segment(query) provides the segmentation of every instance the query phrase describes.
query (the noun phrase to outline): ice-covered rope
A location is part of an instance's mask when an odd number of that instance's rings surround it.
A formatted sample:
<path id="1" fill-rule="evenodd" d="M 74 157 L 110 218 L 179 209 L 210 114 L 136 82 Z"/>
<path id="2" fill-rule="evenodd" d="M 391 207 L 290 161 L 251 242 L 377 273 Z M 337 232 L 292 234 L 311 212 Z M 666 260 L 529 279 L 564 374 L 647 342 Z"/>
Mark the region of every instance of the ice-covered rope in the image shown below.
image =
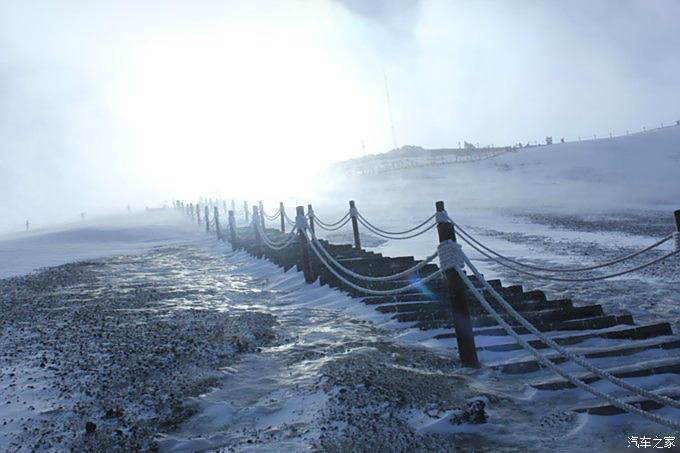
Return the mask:
<path id="1" fill-rule="evenodd" d="M 284 210 L 283 213 L 285 220 L 288 224 L 290 226 L 295 226 L 296 224 L 295 220 L 291 219 Z"/>
<path id="2" fill-rule="evenodd" d="M 268 237 L 266 231 L 262 229 L 261 223 L 257 222 L 256 221 L 255 225 L 258 231 L 263 242 L 268 248 L 279 251 L 284 249 L 288 247 L 296 238 L 295 234 L 296 230 L 296 226 L 292 229 L 287 238 L 282 241 L 278 242 L 273 240 Z"/>
<path id="3" fill-rule="evenodd" d="M 680 408 L 680 402 L 628 383 L 606 371 L 596 367 L 581 357 L 570 352 L 544 334 L 523 317 L 487 282 L 465 254 L 460 251 L 464 263 L 492 296 L 514 319 L 543 342 L 563 356 L 576 363 L 596 375 L 620 387 L 642 396 L 672 407 Z M 518 334 L 510 326 L 491 306 L 463 271 L 461 267 L 454 268 L 463 280 L 465 284 L 486 311 L 524 348 L 537 358 L 541 363 L 577 386 L 604 399 L 623 410 L 641 415 L 651 420 L 676 429 L 680 429 L 680 423 L 656 416 L 599 391 L 563 370 L 534 348 Z"/>
<path id="4" fill-rule="evenodd" d="M 627 255 L 618 258 L 614 260 L 595 265 L 577 268 L 546 268 L 532 265 L 514 260 L 491 249 L 480 242 L 456 223 L 452 221 L 463 240 L 472 246 L 474 244 L 500 259 L 522 267 L 539 271 L 555 273 L 564 272 L 583 272 L 602 268 L 626 261 L 653 249 L 663 244 L 674 237 L 673 233 L 643 249 Z"/>
<path id="5" fill-rule="evenodd" d="M 272 215 L 267 214 L 263 209 L 263 212 L 262 212 L 265 218 L 266 219 L 270 221 L 274 221 L 280 217 L 280 211 L 277 211 L 276 214 Z"/>
<path id="6" fill-rule="evenodd" d="M 435 218 L 436 214 L 431 215 L 431 216 L 416 226 L 407 230 L 397 232 L 393 232 L 387 231 L 377 227 L 365 218 L 361 213 L 357 212 L 358 218 L 363 220 L 364 225 L 380 233 L 391 236 L 399 236 L 411 233 L 425 226 L 429 223 Z"/>
<path id="7" fill-rule="evenodd" d="M 259 222 L 258 222 L 254 224 L 258 232 L 263 239 L 264 240 L 269 243 L 275 245 L 280 245 L 280 244 L 288 241 L 288 237 L 287 239 L 288 234 L 285 234 L 286 238 L 282 241 L 278 241 L 278 242 L 274 239 L 268 236 L 267 232 L 266 231 Z M 294 226 L 293 229 L 289 232 L 291 233 L 295 232 L 296 228 Z"/>
<path id="8" fill-rule="evenodd" d="M 318 250 L 314 241 L 310 241 L 310 247 L 319 260 L 335 277 L 348 286 L 365 294 L 371 295 L 386 296 L 399 294 L 412 289 L 416 289 L 423 284 L 437 277 L 442 275 L 441 270 L 439 270 L 420 280 L 411 283 L 403 287 L 389 290 L 376 290 L 363 287 L 348 280 L 332 267 L 328 263 L 324 258 L 323 254 Z"/>
<path id="9" fill-rule="evenodd" d="M 618 272 L 600 276 L 579 278 L 565 278 L 542 275 L 527 271 L 518 267 L 513 266 L 493 256 L 471 242 L 466 241 L 472 248 L 487 258 L 498 264 L 522 274 L 538 279 L 543 280 L 562 282 L 588 282 L 604 280 L 624 275 L 641 270 L 665 260 L 680 253 L 680 250 L 676 250 L 655 259 L 635 267 Z M 461 235 L 462 239 L 466 239 Z"/>
<path id="10" fill-rule="evenodd" d="M 316 216 L 316 214 L 314 214 L 314 218 L 317 223 L 325 227 L 327 227 L 323 229 L 331 228 L 335 227 L 341 223 L 345 224 L 348 222 L 343 222 L 350 217 L 350 212 L 348 211 L 344 216 L 337 221 L 332 223 L 328 223 L 323 221 Z M 334 231 L 332 230 L 327 230 L 330 231 Z"/>
<path id="11" fill-rule="evenodd" d="M 365 281 L 372 281 L 376 282 L 387 281 L 392 281 L 412 274 L 418 271 L 438 257 L 438 251 L 428 257 L 423 261 L 410 268 L 395 274 L 387 276 L 370 276 L 357 273 L 350 269 L 344 266 L 333 257 L 318 240 L 318 238 L 312 233 L 312 240 L 330 263 L 337 267 L 342 272 L 354 278 Z"/>
<path id="12" fill-rule="evenodd" d="M 358 221 L 372 233 L 380 237 L 391 240 L 404 240 L 414 238 L 419 236 L 427 232 L 436 226 L 434 222 L 421 231 L 405 236 L 391 236 L 380 232 L 376 230 L 370 225 L 363 220 L 363 217 L 359 216 Z"/>
<path id="13" fill-rule="evenodd" d="M 348 223 L 349 223 L 351 219 L 348 215 L 341 224 L 332 227 L 328 227 L 323 224 L 320 223 L 316 217 L 314 217 L 315 221 L 315 226 L 321 229 L 329 232 L 336 231 L 342 228 Z"/>

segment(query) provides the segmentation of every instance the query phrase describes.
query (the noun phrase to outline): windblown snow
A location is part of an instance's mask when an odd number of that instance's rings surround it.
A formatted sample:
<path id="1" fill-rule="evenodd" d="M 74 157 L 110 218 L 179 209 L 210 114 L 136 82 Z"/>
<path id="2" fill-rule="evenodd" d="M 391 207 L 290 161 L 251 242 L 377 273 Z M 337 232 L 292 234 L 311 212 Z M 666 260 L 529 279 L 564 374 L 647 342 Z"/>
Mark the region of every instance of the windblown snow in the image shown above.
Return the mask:
<path id="1" fill-rule="evenodd" d="M 584 396 L 577 390 L 563 390 L 560 397 L 527 387 L 525 375 L 514 378 L 489 369 L 472 371 L 459 368 L 451 340 L 432 340 L 435 331 L 419 331 L 337 291 L 304 283 L 303 276 L 235 251 L 177 213 L 172 211 L 130 215 L 0 238 L 0 353 L 0 452 L 43 451 L 297 451 L 577 451 L 624 450 L 629 435 L 664 436 L 675 435 L 629 415 L 606 417 L 578 414 L 569 410 Z M 436 200 L 446 200 L 449 214 L 495 250 L 536 263 L 587 264 L 638 249 L 674 230 L 672 215 L 680 193 L 680 126 L 630 136 L 525 149 L 475 163 L 408 169 L 367 179 L 347 177 L 313 201 L 316 213 L 331 222 L 347 210 L 343 200 L 354 199 L 365 217 L 389 229 L 405 228 L 430 215 Z M 552 298 L 570 297 L 581 303 L 598 302 L 608 309 L 631 311 L 637 320 L 669 320 L 677 331 L 680 318 L 678 263 L 667 263 L 640 274 L 597 284 L 548 284 L 532 281 L 469 253 L 487 276 L 546 290 Z M 389 255 L 429 256 L 437 242 L 434 233 L 401 243 L 366 236 L 365 245 Z M 663 374 L 630 380 L 646 388 L 677 388 L 676 374 Z M 482 362 L 509 359 L 522 351 L 482 354 Z M 351 242 L 351 230 L 333 235 L 333 242 Z M 600 366 L 615 366 L 615 357 L 594 360 Z M 662 415 L 678 419 L 678 411 L 663 408 Z"/>

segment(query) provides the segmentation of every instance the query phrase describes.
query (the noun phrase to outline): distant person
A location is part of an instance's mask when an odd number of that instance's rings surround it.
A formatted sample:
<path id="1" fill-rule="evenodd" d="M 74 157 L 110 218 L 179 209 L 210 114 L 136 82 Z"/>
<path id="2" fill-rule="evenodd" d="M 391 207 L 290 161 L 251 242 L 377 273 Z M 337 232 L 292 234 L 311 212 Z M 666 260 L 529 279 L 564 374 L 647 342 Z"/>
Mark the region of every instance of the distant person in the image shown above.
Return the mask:
<path id="1" fill-rule="evenodd" d="M 565 138 L 561 138 L 560 142 L 563 143 L 565 143 Z"/>
<path id="2" fill-rule="evenodd" d="M 29 222 L 27 219 L 25 223 L 26 229 L 26 231 L 28 231 L 30 226 Z"/>
<path id="3" fill-rule="evenodd" d="M 83 212 L 81 212 L 81 221 L 84 221 L 85 219 L 85 213 Z"/>

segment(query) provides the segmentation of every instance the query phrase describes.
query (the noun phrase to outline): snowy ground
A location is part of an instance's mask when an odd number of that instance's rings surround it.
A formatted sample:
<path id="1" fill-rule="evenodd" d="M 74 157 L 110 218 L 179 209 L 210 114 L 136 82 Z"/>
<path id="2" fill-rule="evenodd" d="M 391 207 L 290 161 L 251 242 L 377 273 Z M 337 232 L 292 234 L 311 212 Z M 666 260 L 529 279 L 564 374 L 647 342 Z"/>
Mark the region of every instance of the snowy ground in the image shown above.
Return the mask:
<path id="1" fill-rule="evenodd" d="M 0 237 L 0 307 L 0 451 L 199 451 L 489 451 L 628 451 L 626 436 L 674 435 L 631 416 L 601 417 L 575 414 L 569 410 L 585 396 L 581 391 L 538 392 L 527 386 L 528 376 L 503 375 L 487 368 L 475 371 L 461 369 L 455 360 L 454 341 L 432 341 L 435 331 L 424 332 L 400 323 L 334 290 L 306 285 L 300 275 L 231 250 L 174 213 L 156 212 Z M 347 200 L 356 199 L 360 211 L 380 227 L 398 231 L 431 215 L 435 200 L 444 199 L 453 218 L 495 251 L 537 264 L 586 265 L 624 254 L 650 244 L 674 230 L 672 215 L 680 188 L 677 176 L 680 127 L 658 133 L 541 148 L 472 164 L 405 170 L 379 179 L 343 181 L 314 203 L 317 214 L 330 223 L 345 213 Z M 577 305 L 601 303 L 608 313 L 632 312 L 638 322 L 665 320 L 680 328 L 679 263 L 675 259 L 638 274 L 602 283 L 568 284 L 536 281 L 488 262 L 466 248 L 488 278 L 545 290 L 550 298 L 571 297 Z M 428 256 L 437 244 L 435 232 L 400 243 L 362 235 L 364 245 L 389 255 Z M 645 388 L 678 388 L 677 374 L 630 379 Z M 485 352 L 479 356 L 484 363 L 512 358 L 514 353 Z M 336 242 L 352 242 L 349 228 L 325 236 Z M 664 360 L 663 349 L 631 357 Z M 616 366 L 616 357 L 594 360 L 600 366 Z M 663 409 L 662 415 L 679 419 L 678 411 Z M 612 340 L 595 340 L 583 346 L 603 346 Z M 477 337 L 478 345 L 498 340 L 491 337 Z M 599 382 L 596 386 L 611 393 L 616 389 Z M 97 424 L 93 433 L 86 433 L 86 422 Z M 487 422 L 480 422 L 482 402 Z"/>
<path id="2" fill-rule="evenodd" d="M 144 233 L 127 239 L 126 254 L 74 263 L 0 281 L 1 372 L 0 445 L 6 451 L 140 451 L 158 445 L 162 451 L 441 451 L 575 451 L 625 448 L 627 434 L 669 434 L 629 416 L 610 417 L 578 416 L 565 410 L 575 401 L 559 403 L 528 390 L 524 381 L 484 369 L 474 372 L 459 369 L 452 351 L 453 342 L 430 342 L 433 333 L 407 329 L 337 291 L 306 285 L 297 272 L 284 273 L 273 264 L 230 251 L 181 218 L 150 213 Z M 498 235 L 500 224 L 479 233 L 490 240 L 562 254 L 566 261 L 575 250 L 549 246 L 563 234 L 570 234 L 564 219 L 547 221 L 513 216 L 522 232 L 533 221 L 530 238 Z M 476 400 L 485 403 L 485 424 L 454 424 L 449 421 Z M 674 305 L 661 302 L 648 310 L 658 318 Z M 155 230 L 174 241 L 168 246 L 157 246 Z M 97 425 L 95 433 L 85 433 L 88 420 Z M 135 231 L 145 223 L 139 218 L 130 228 Z M 647 285 L 662 292 L 650 279 Z"/>

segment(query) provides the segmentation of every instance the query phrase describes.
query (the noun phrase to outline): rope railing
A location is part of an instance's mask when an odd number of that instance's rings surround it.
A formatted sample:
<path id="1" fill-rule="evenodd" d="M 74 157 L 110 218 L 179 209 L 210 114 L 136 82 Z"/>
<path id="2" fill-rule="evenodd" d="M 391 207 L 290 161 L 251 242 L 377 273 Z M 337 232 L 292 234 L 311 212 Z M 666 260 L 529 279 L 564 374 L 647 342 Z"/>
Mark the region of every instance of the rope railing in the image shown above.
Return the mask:
<path id="1" fill-rule="evenodd" d="M 282 241 L 277 242 L 269 237 L 258 221 L 253 223 L 258 231 L 263 242 L 268 248 L 278 251 L 282 250 L 286 248 L 291 245 L 296 238 L 296 227 L 293 227 L 287 238 Z"/>
<path id="2" fill-rule="evenodd" d="M 331 232 L 339 230 L 349 223 L 351 219 L 349 215 L 345 217 L 343 222 L 337 225 L 330 227 L 325 225 L 318 221 L 318 218 L 314 217 L 315 221 L 317 222 L 316 225 L 317 226 L 321 229 L 328 232 Z"/>
<path id="3" fill-rule="evenodd" d="M 262 213 L 266 219 L 270 221 L 274 221 L 278 219 L 280 216 L 280 211 L 277 211 L 276 214 L 272 215 L 270 215 L 263 210 Z"/>
<path id="4" fill-rule="evenodd" d="M 404 240 L 414 238 L 419 236 L 427 232 L 436 226 L 436 222 L 434 222 L 421 231 L 405 236 L 393 236 L 386 234 L 374 229 L 369 223 L 368 224 L 360 214 L 357 218 L 359 222 L 365 227 L 372 233 L 376 235 L 385 239 L 394 240 Z M 428 221 L 432 219 L 431 217 Z M 423 225 L 422 223 L 419 227 Z"/>
<path id="5" fill-rule="evenodd" d="M 574 278 L 556 277 L 534 273 L 506 263 L 490 254 L 486 252 L 482 249 L 469 241 L 461 235 L 462 239 L 472 248 L 487 258 L 496 263 L 507 268 L 519 273 L 536 279 L 549 281 L 578 283 L 583 282 L 590 282 L 610 279 L 638 271 L 656 264 L 674 256 L 680 253 L 680 250 L 674 250 L 662 256 L 637 266 L 618 272 L 598 276 L 579 278 Z"/>
<path id="6" fill-rule="evenodd" d="M 437 271 L 427 276 L 402 287 L 388 290 L 379 290 L 363 287 L 350 281 L 341 274 L 327 262 L 323 254 L 319 249 L 315 241 L 310 240 L 311 249 L 318 259 L 326 268 L 330 272 L 344 284 L 364 294 L 370 295 L 387 296 L 400 294 L 410 290 L 420 288 L 423 284 L 428 282 L 433 279 L 442 275 L 441 271 Z"/>
<path id="7" fill-rule="evenodd" d="M 296 224 L 295 220 L 291 219 L 284 210 L 283 212 L 284 218 L 286 222 L 289 226 L 295 226 Z"/>
<path id="8" fill-rule="evenodd" d="M 539 279 L 567 282 L 586 282 L 602 280 L 628 274 L 656 264 L 680 253 L 680 233 L 669 235 L 643 249 L 609 261 L 590 266 L 555 268 L 535 266 L 504 256 L 485 245 L 450 219 L 442 202 L 437 202 L 437 213 L 415 226 L 402 231 L 389 231 L 376 226 L 359 213 L 353 201 L 350 201 L 350 211 L 334 224 L 328 224 L 319 220 L 309 204 L 308 222 L 302 206 L 297 206 L 297 214 L 294 220 L 286 214 L 282 203 L 278 214 L 270 216 L 254 207 L 249 229 L 236 229 L 233 212 L 229 212 L 229 226 L 233 240 L 255 238 L 262 257 L 262 245 L 273 250 L 282 250 L 290 246 L 296 239 L 300 241 L 305 281 L 312 283 L 316 278 L 311 270 L 308 250 L 312 251 L 319 263 L 343 285 L 365 295 L 390 296 L 404 293 L 411 290 L 422 290 L 423 286 L 435 278 L 445 277 L 451 302 L 458 307 L 453 314 L 461 361 L 465 366 L 474 366 L 477 360 L 476 353 L 466 359 L 462 348 L 475 350 L 470 318 L 463 288 L 467 289 L 493 319 L 543 366 L 551 370 L 575 386 L 623 410 L 676 430 L 680 429 L 680 423 L 650 412 L 600 390 L 586 382 L 586 377 L 568 372 L 553 361 L 555 357 L 542 354 L 514 329 L 522 327 L 562 357 L 573 362 L 594 375 L 623 389 L 638 397 L 643 397 L 665 406 L 680 409 L 680 401 L 627 382 L 607 370 L 598 367 L 580 355 L 573 353 L 542 332 L 521 314 L 491 285 L 484 278 L 455 240 L 454 230 L 458 232 L 460 239 L 483 256 L 511 270 Z M 390 239 L 404 239 L 421 235 L 437 225 L 440 242 L 436 252 L 412 266 L 391 275 L 377 276 L 361 274 L 346 266 L 331 253 L 317 237 L 311 225 L 334 232 L 351 221 L 354 232 L 356 249 L 360 249 L 357 225 L 361 224 L 371 233 Z M 675 240 L 675 250 L 654 259 L 625 270 L 604 275 L 568 278 L 540 273 L 565 273 L 594 271 L 625 262 L 659 247 L 671 239 Z M 281 232 L 285 222 L 294 227 L 281 241 L 269 236 L 263 223 L 262 218 L 281 219 Z M 405 278 L 403 287 L 388 289 L 373 289 L 371 282 L 397 282 Z M 485 297 L 489 296 L 519 325 L 513 328 Z M 423 278 L 418 272 L 439 257 L 439 269 Z M 215 214 L 211 221 L 207 209 L 203 219 L 208 231 L 212 225 L 219 231 L 219 222 Z M 468 267 L 476 280 L 478 287 L 462 269 Z M 676 211 L 676 224 L 680 232 L 680 210 Z M 466 344 L 460 339 L 469 334 L 473 341 Z M 464 329 L 459 330 L 461 319 L 469 328 L 469 332 Z M 195 215 L 200 220 L 201 216 L 197 205 Z M 187 214 L 194 215 L 190 204 Z M 462 300 L 464 310 L 459 311 Z"/>
<path id="9" fill-rule="evenodd" d="M 606 401 L 620 409 L 643 417 L 660 424 L 676 429 L 680 429 L 680 423 L 650 413 L 596 389 L 583 381 L 565 371 L 542 354 L 517 333 L 489 303 L 463 271 L 461 266 L 452 266 L 456 271 L 466 286 L 482 306 L 507 333 L 542 364 L 574 385 Z M 577 355 L 571 353 L 540 331 L 516 311 L 483 277 L 465 254 L 461 252 L 460 258 L 497 302 L 518 322 L 543 342 L 565 357 L 581 366 L 599 377 L 636 394 L 676 408 L 680 407 L 680 402 L 674 400 L 628 383 L 599 368 Z"/>
<path id="10" fill-rule="evenodd" d="M 271 238 L 263 228 L 260 222 L 253 222 L 257 231 L 265 244 L 270 248 L 276 250 L 282 250 L 291 244 L 295 238 L 296 226 L 287 234 L 285 239 L 281 241 L 277 241 Z"/>
<path id="11" fill-rule="evenodd" d="M 379 228 L 374 225 L 369 221 L 359 212 L 357 212 L 359 219 L 363 221 L 362 223 L 366 226 L 377 232 L 381 233 L 385 235 L 394 236 L 401 236 L 406 234 L 411 233 L 425 226 L 433 220 L 436 216 L 436 214 L 433 214 L 428 218 L 422 222 L 418 225 L 409 229 L 402 231 L 392 232 Z M 428 229 L 431 227 L 435 225 L 431 225 Z"/>
<path id="12" fill-rule="evenodd" d="M 323 221 L 315 214 L 314 217 L 315 221 L 319 224 L 327 228 L 332 228 L 338 225 L 350 217 L 350 212 L 348 211 L 344 216 L 337 221 L 332 223 L 328 223 Z M 343 225 L 347 223 L 346 221 Z"/>
<path id="13" fill-rule="evenodd" d="M 385 276 L 371 276 L 357 273 L 350 269 L 344 266 L 331 255 L 320 242 L 316 236 L 312 233 L 311 238 L 312 241 L 324 255 L 327 261 L 324 262 L 328 268 L 329 266 L 328 262 L 347 275 L 356 279 L 371 282 L 382 282 L 395 280 L 414 274 L 438 257 L 438 252 L 436 252 L 417 264 L 407 269 L 391 275 Z"/>
<path id="14" fill-rule="evenodd" d="M 491 249 L 480 242 L 458 224 L 453 222 L 457 231 L 462 237 L 465 242 L 472 246 L 476 245 L 492 255 L 500 259 L 524 268 L 531 269 L 539 271 L 555 273 L 564 272 L 568 273 L 589 271 L 611 266 L 631 259 L 656 248 L 674 238 L 674 233 L 670 234 L 658 241 L 636 252 L 602 263 L 590 266 L 586 266 L 577 268 L 549 268 L 532 265 L 518 261 L 503 255 Z"/>

